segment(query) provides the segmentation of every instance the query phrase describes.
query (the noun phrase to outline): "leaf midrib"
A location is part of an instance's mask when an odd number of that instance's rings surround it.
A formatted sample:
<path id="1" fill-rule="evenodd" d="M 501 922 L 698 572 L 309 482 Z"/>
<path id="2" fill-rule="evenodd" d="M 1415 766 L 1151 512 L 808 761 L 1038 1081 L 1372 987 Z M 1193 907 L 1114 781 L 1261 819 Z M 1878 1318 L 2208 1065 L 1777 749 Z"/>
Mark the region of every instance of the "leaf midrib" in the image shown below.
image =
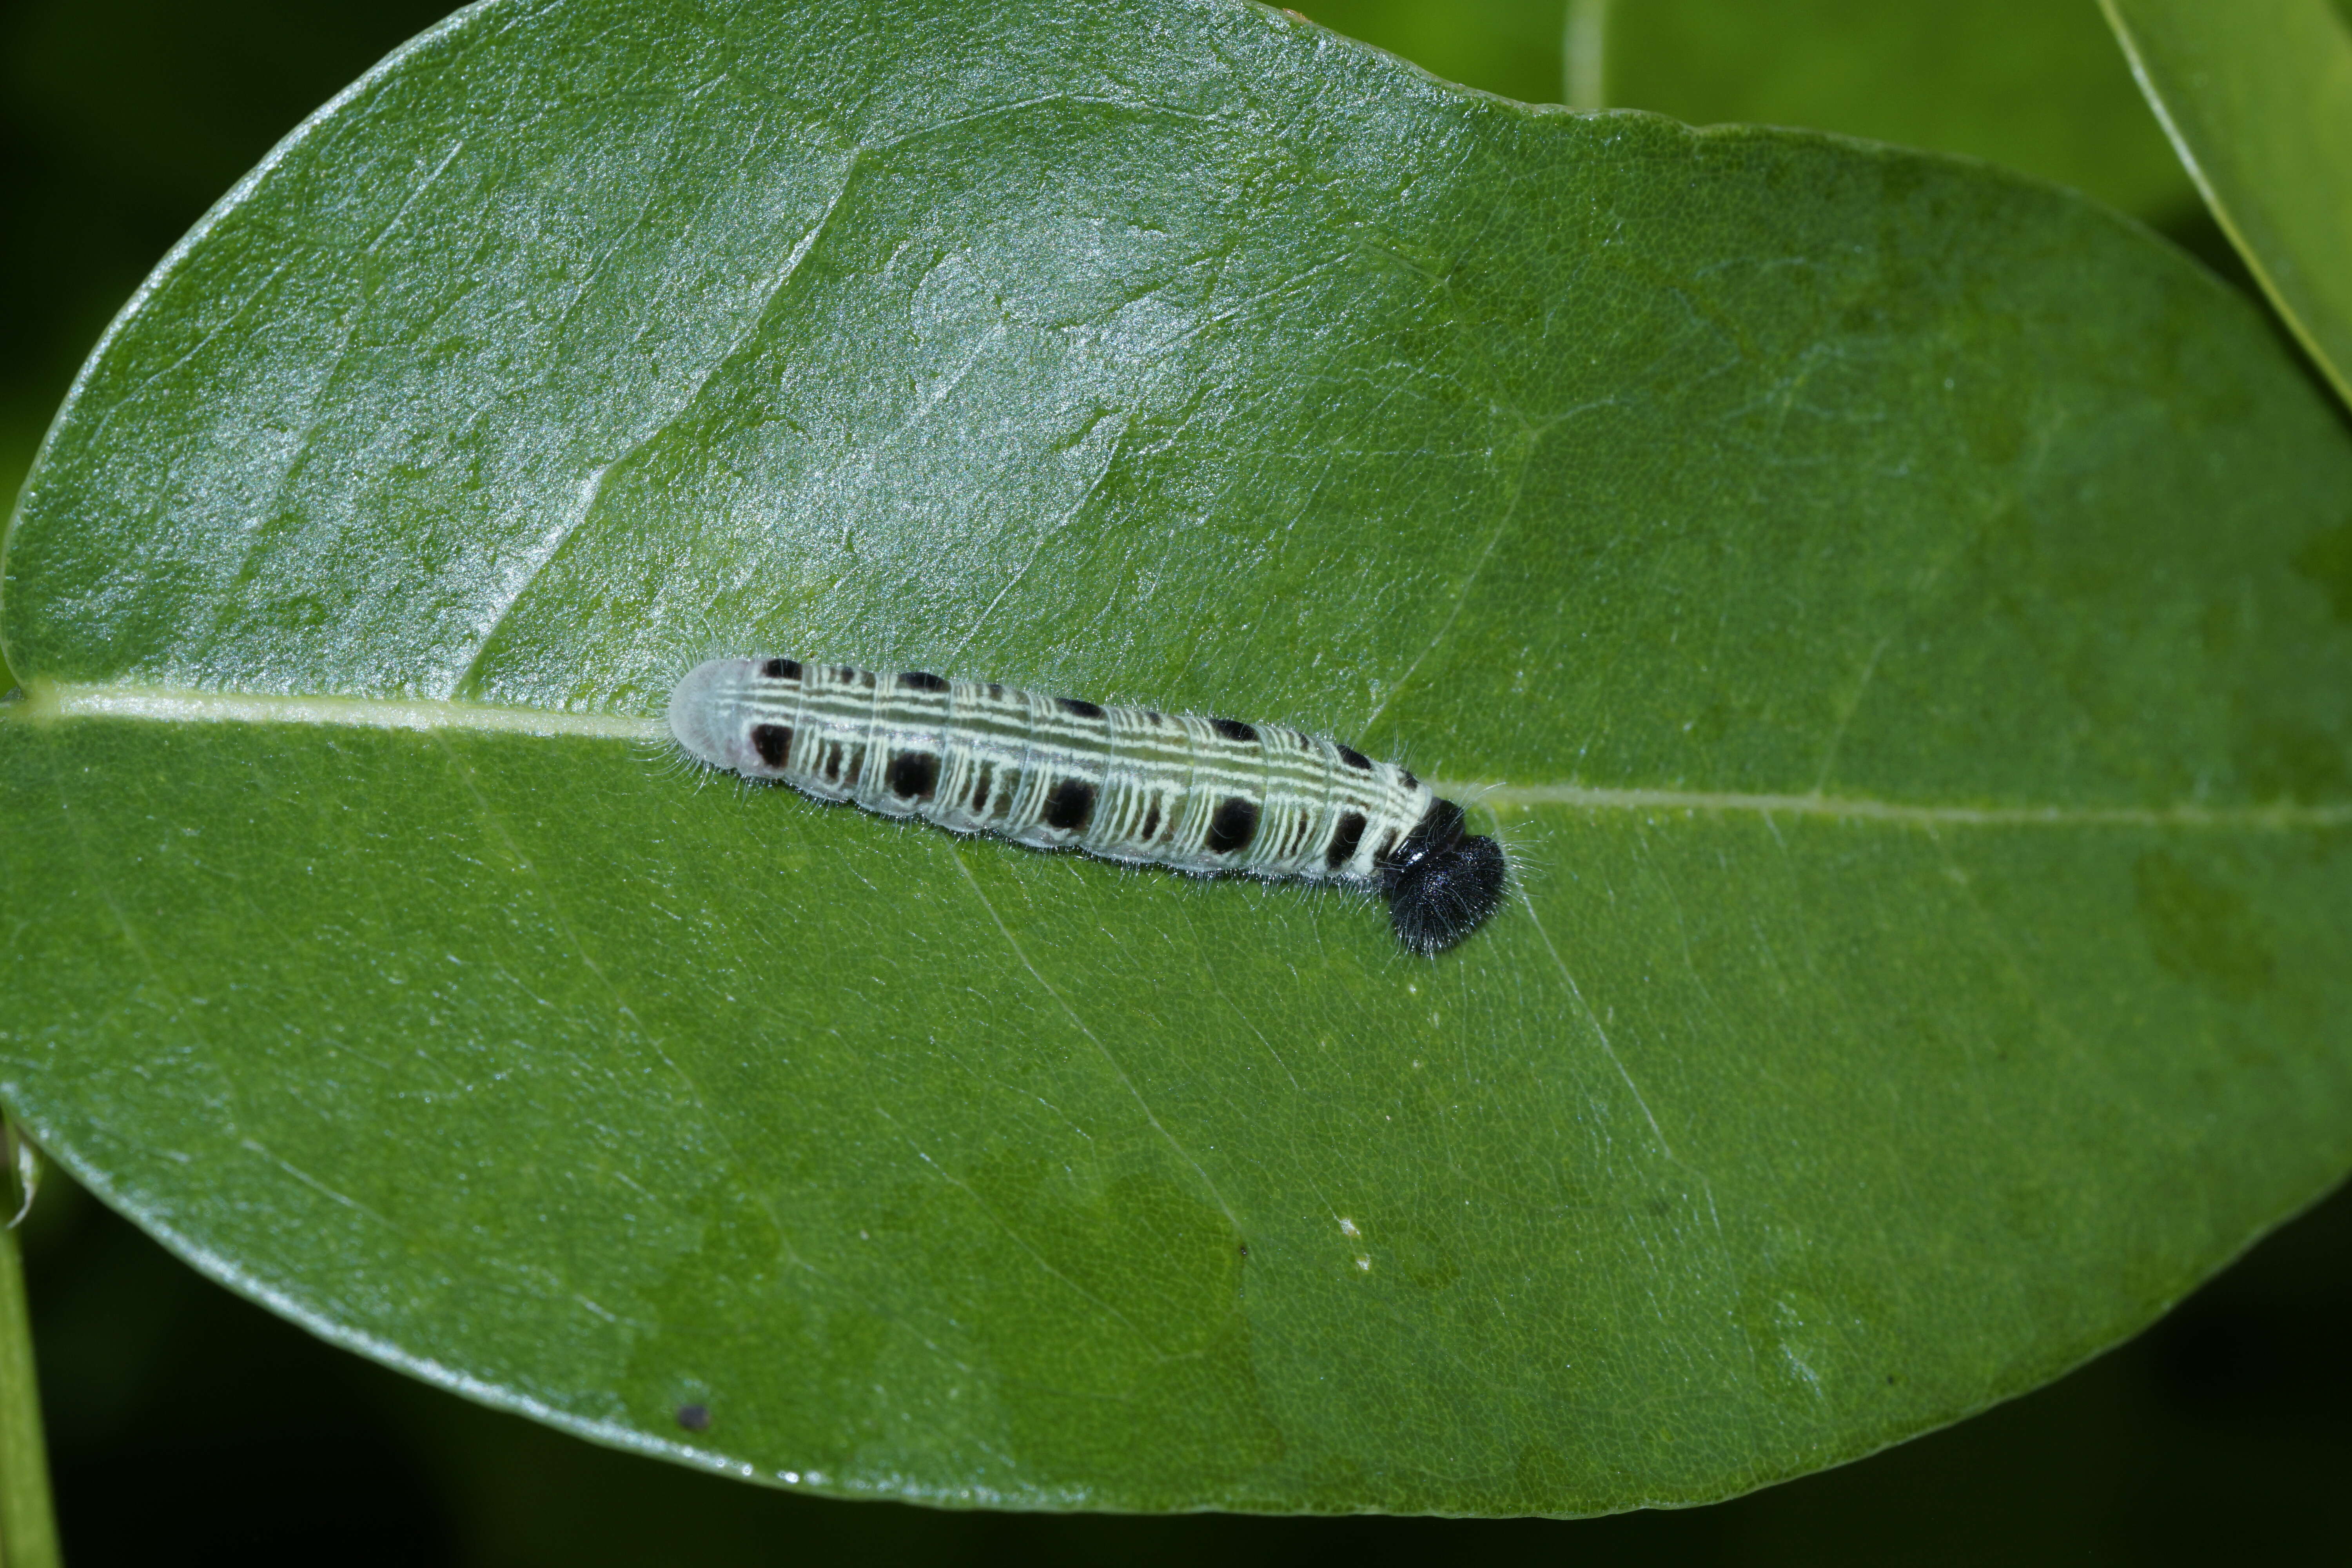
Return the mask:
<path id="1" fill-rule="evenodd" d="M 1822 793 L 1735 792 L 1589 785 L 1570 781 L 1544 783 L 1430 779 L 1431 786 L 1444 796 L 1501 811 L 1559 807 L 1591 813 L 1661 812 L 1814 818 L 1931 828 L 2031 826 L 2245 831 L 2316 831 L 2352 826 L 2352 802 L 2214 806 L 2190 802 L 2158 806 L 1918 804 Z M 42 725 L 88 719 L 134 720 L 152 722 L 281 724 L 436 732 L 461 731 L 668 743 L 664 721 L 630 714 L 565 711 L 436 700 L 245 693 L 37 680 L 26 681 L 21 700 L 0 707 L 0 721 Z"/>

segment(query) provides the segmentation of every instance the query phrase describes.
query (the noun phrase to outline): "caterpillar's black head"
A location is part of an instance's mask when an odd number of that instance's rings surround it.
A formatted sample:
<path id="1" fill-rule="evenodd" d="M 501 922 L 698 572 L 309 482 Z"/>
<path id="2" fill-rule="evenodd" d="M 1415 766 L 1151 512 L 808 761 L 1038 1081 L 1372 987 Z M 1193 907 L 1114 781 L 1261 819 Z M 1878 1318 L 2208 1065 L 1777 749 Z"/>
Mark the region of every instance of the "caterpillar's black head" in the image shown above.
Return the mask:
<path id="1" fill-rule="evenodd" d="M 1464 835 L 1462 809 L 1453 802 L 1436 799 L 1411 834 L 1391 852 L 1381 871 L 1381 890 L 1390 906 L 1393 929 L 1400 941 L 1417 953 L 1434 954 L 1458 943 L 1499 908 L 1507 887 L 1507 867 L 1501 847 L 1491 837 Z"/>

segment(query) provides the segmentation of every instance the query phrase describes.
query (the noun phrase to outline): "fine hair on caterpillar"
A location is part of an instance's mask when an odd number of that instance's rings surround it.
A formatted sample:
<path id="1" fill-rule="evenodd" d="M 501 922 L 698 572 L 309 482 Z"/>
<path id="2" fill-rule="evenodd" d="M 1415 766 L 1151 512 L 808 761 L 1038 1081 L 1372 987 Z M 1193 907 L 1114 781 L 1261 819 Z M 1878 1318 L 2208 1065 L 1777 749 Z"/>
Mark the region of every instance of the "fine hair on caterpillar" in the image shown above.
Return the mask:
<path id="1" fill-rule="evenodd" d="M 763 657 L 709 659 L 685 675 L 669 695 L 667 724 L 679 747 L 696 761 L 752 779 L 782 782 L 820 801 L 851 803 L 887 817 L 917 817 L 958 833 L 989 833 L 1036 849 L 1074 849 L 1114 862 L 1157 865 L 1196 875 L 1234 874 L 1356 887 L 1377 892 L 1388 905 L 1395 935 L 1412 952 L 1432 955 L 1459 943 L 1498 908 L 1509 882 L 1509 861 L 1495 838 L 1467 833 L 1462 810 L 1397 764 L 1372 760 L 1342 742 L 1282 726 L 1048 696 L 996 682 Z"/>

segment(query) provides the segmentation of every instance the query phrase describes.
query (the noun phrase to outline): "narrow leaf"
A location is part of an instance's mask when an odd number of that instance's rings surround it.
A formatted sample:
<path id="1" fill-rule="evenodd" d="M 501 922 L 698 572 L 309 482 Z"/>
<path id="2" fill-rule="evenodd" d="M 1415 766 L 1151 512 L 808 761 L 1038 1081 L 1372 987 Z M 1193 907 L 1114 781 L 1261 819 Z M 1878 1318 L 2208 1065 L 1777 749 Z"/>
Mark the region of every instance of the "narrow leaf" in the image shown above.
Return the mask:
<path id="1" fill-rule="evenodd" d="M 2342 397 L 2352 399 L 2352 24 L 2327 0 L 2280 0 L 2257 7 L 2216 7 L 2182 0 L 2101 0 L 2145 91 L 2209 205 L 2281 313 Z"/>

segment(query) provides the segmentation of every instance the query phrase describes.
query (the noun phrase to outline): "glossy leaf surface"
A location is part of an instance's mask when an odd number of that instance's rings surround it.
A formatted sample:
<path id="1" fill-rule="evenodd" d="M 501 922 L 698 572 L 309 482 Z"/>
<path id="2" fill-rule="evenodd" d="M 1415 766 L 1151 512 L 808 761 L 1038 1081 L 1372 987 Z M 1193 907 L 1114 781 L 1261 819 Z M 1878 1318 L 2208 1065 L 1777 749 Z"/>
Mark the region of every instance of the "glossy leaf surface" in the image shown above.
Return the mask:
<path id="1" fill-rule="evenodd" d="M 86 373 L 6 541 L 0 629 L 31 696 L 0 721 L 3 1093 L 79 1176 L 205 1268 L 346 1344 L 606 1441 L 837 1491 L 1021 1505 L 1578 1512 L 1714 1497 L 1866 1451 L 2034 1384 L 2135 1328 L 2340 1173 L 2352 1155 L 2352 611 L 2340 560 L 2352 442 L 2242 300 L 2112 214 L 1989 169 L 1804 135 L 1539 112 L 1456 90 L 1307 25 L 1248 5 L 487 5 L 404 50 L 274 156 L 166 266 Z M 1055 858 L 691 777 L 642 742 L 676 674 L 714 647 L 762 648 L 1304 723 L 1453 780 L 1513 846 L 1522 896 L 1454 955 L 1409 961 L 1363 903 Z"/>

